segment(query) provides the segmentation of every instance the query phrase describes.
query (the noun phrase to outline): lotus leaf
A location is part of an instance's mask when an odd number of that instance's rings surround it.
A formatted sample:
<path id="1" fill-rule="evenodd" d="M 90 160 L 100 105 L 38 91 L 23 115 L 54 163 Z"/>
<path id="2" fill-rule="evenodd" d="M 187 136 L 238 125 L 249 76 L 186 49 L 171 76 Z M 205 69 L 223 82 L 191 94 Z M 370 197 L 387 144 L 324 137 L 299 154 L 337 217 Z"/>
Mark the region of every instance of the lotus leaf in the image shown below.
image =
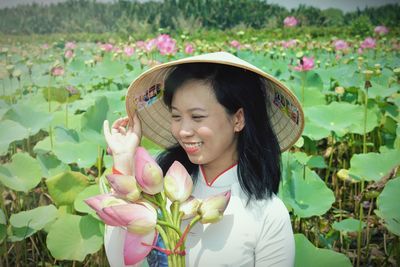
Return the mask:
<path id="1" fill-rule="evenodd" d="M 87 141 L 83 141 L 79 143 L 72 143 L 68 142 L 58 143 L 55 144 L 53 150 L 54 154 L 63 162 L 67 164 L 75 163 L 79 166 L 83 168 L 88 168 L 92 166 L 96 162 L 98 155 L 98 151 L 99 145 Z"/>
<path id="2" fill-rule="evenodd" d="M 89 213 L 90 214 L 96 218 L 98 218 L 95 211 L 87 205 L 84 201 L 86 199 L 93 196 L 101 194 L 100 193 L 100 188 L 98 184 L 94 185 L 89 186 L 79 193 L 76 198 L 74 202 L 74 209 L 79 212 L 85 213 Z"/>
<path id="3" fill-rule="evenodd" d="M 303 133 L 304 136 L 306 136 L 312 140 L 320 140 L 327 137 L 331 135 L 331 131 L 325 128 L 324 128 L 318 124 L 311 121 L 307 119 L 307 116 L 305 119 L 305 127 Z"/>
<path id="4" fill-rule="evenodd" d="M 340 138 L 348 132 L 359 133 L 363 133 L 363 125 L 364 111 L 362 106 L 341 102 L 333 102 L 328 105 L 322 105 L 305 108 L 305 114 L 308 120 L 318 126 L 327 130 L 335 132 Z M 367 132 L 371 131 L 378 125 L 377 120 L 376 109 L 369 109 L 367 116 Z"/>
<path id="5" fill-rule="evenodd" d="M 396 235 L 400 236 L 400 211 L 398 205 L 400 202 L 400 177 L 395 178 L 395 179 L 388 181 L 380 195 L 378 196 L 377 201 L 378 212 L 376 211 L 377 215 L 383 219 L 384 219 L 386 225 L 389 230 Z"/>
<path id="6" fill-rule="evenodd" d="M 96 100 L 93 106 L 89 107 L 84 115 L 83 114 L 82 121 L 82 130 L 89 129 L 95 130 L 96 131 L 100 133 L 102 130 L 104 120 L 107 118 L 107 114 L 109 109 L 109 104 L 108 106 L 107 98 L 103 96 L 97 99 Z"/>
<path id="7" fill-rule="evenodd" d="M 15 141 L 24 139 L 28 137 L 29 133 L 27 129 L 17 122 L 10 120 L 3 120 L 5 121 L 0 121 L 0 129 L 1 127 L 0 136 L 0 155 L 2 155 L 7 154 L 8 150 L 10 144 Z"/>
<path id="8" fill-rule="evenodd" d="M 27 192 L 31 189 L 37 186 L 41 180 L 41 170 L 40 165 L 37 160 L 31 157 L 26 153 L 17 153 L 12 156 L 10 163 L 7 163 L 0 166 L 0 181 L 7 187 L 16 191 L 20 191 Z"/>
<path id="9" fill-rule="evenodd" d="M 51 222 L 56 219 L 57 215 L 57 208 L 53 205 L 49 205 L 47 206 L 43 206 L 27 211 L 22 211 L 16 214 L 12 214 L 10 218 L 10 224 L 14 227 L 19 228 L 28 227 L 32 229 L 37 231 L 42 229 Z"/>
<path id="10" fill-rule="evenodd" d="M 302 218 L 306 218 L 317 215 L 321 215 L 331 208 L 331 206 L 335 199 L 333 193 L 315 172 L 295 161 L 293 161 L 293 156 L 286 154 L 283 158 L 282 162 L 285 167 L 283 174 L 284 179 L 279 193 L 285 204 L 290 206 L 296 215 Z"/>
<path id="11" fill-rule="evenodd" d="M 334 222 L 332 226 L 334 229 L 339 231 L 346 232 L 356 232 L 360 229 L 359 228 L 360 221 L 353 218 L 348 218 L 338 222 Z M 362 227 L 363 229 L 366 225 L 363 221 L 362 223 Z"/>
<path id="12" fill-rule="evenodd" d="M 342 266 L 340 267 L 352 266 L 351 262 L 345 255 L 328 249 L 321 249 L 316 247 L 302 234 L 295 234 L 295 242 L 296 250 L 295 263 L 295 267 L 305 267 L 303 266 L 312 267 L 318 267 L 322 266 L 327 267 L 333 266 L 332 267 Z"/>
<path id="13" fill-rule="evenodd" d="M 400 90 L 400 86 L 397 84 L 392 85 L 389 89 L 387 86 L 374 82 L 370 82 L 372 83 L 372 87 L 368 89 L 368 97 L 373 99 L 378 98 L 382 99 L 382 100 L 387 97 L 390 96 Z"/>
<path id="14" fill-rule="evenodd" d="M 47 246 L 53 257 L 59 260 L 72 260 L 83 261 L 88 254 L 96 253 L 103 246 L 103 231 L 104 225 L 100 222 L 91 216 L 80 216 L 67 214 L 60 217 L 51 227 L 46 240 Z"/>
<path id="15" fill-rule="evenodd" d="M 81 173 L 72 171 L 69 171 L 52 177 L 47 179 L 46 182 L 48 189 L 50 195 L 57 206 L 66 205 L 71 205 L 74 203 L 76 196 L 88 186 L 89 182 L 87 177 Z"/>
<path id="16" fill-rule="evenodd" d="M 20 104 L 14 104 L 11 108 L 5 115 L 4 113 L 4 118 L 17 122 L 27 129 L 29 135 L 33 135 L 37 133 L 42 129 L 47 128 L 52 120 L 53 116 L 47 113 L 37 111 L 28 106 Z"/>
<path id="17" fill-rule="evenodd" d="M 350 164 L 349 174 L 356 179 L 360 180 L 363 179 L 367 181 L 376 181 L 380 180 L 383 176 L 387 175 L 392 169 L 400 164 L 400 150 L 390 150 L 390 151 L 379 153 L 354 154 L 351 159 Z"/>
<path id="18" fill-rule="evenodd" d="M 40 164 L 42 171 L 42 177 L 48 178 L 67 171 L 70 171 L 70 167 L 66 164 L 62 162 L 54 155 L 48 153 L 45 153 L 41 154 L 37 154 L 37 159 Z"/>
<path id="19" fill-rule="evenodd" d="M 101 63 L 97 64 L 95 68 L 94 69 L 95 73 L 99 76 L 108 79 L 114 79 L 114 78 L 123 74 L 125 70 L 125 66 L 121 63 L 117 61 L 114 61 L 109 58 L 106 57 Z"/>

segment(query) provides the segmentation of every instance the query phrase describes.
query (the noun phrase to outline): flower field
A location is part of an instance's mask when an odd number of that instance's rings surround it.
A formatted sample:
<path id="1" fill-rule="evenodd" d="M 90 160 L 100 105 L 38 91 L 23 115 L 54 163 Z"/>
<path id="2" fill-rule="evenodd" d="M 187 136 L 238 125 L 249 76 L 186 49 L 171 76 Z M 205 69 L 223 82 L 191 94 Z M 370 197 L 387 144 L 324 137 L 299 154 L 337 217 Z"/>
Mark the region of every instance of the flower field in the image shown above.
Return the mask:
<path id="1" fill-rule="evenodd" d="M 304 106 L 306 122 L 302 137 L 293 148 L 282 155 L 283 177 L 279 195 L 290 211 L 296 244 L 296 266 L 400 266 L 400 179 L 398 167 L 400 163 L 400 39 L 389 36 L 387 27 L 377 27 L 371 36 L 351 36 L 341 39 L 330 37 L 315 39 L 306 34 L 295 39 L 287 38 L 264 40 L 255 36 L 249 37 L 240 31 L 230 36 L 228 40 L 208 40 L 182 35 L 159 34 L 147 39 L 118 41 L 86 42 L 61 37 L 53 42 L 40 41 L 26 42 L 11 40 L 0 42 L 0 189 L 2 194 L 0 212 L 0 266 L 108 266 L 103 247 L 104 224 L 83 200 L 109 190 L 105 176 L 111 172 L 112 164 L 102 132 L 102 124 L 105 119 L 112 121 L 125 115 L 125 93 L 131 81 L 150 66 L 191 55 L 217 51 L 228 51 L 268 72 L 289 86 Z M 144 138 L 142 145 L 154 155 L 161 151 L 159 147 Z M 296 26 L 295 18 L 289 18 L 286 27 Z"/>

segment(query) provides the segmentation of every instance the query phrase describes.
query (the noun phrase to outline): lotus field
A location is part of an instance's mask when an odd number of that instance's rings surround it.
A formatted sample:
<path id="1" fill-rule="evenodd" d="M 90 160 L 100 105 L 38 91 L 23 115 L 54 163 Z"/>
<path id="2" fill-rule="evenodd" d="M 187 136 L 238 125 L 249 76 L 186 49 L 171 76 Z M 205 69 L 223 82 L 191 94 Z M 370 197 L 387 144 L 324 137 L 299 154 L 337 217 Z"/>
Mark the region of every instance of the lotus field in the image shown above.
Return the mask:
<path id="1" fill-rule="evenodd" d="M 298 39 L 261 41 L 256 38 L 244 38 L 240 32 L 229 40 L 213 41 L 163 34 L 144 40 L 89 42 L 61 39 L 52 43 L 38 42 L 32 43 L 3 42 L 0 47 L 0 151 L 1 155 L 0 178 L 1 201 L 0 214 L 0 266 L 108 266 L 103 247 L 104 224 L 82 200 L 109 190 L 105 175 L 111 172 L 112 163 L 102 132 L 102 124 L 105 119 L 112 121 L 126 115 L 124 97 L 130 82 L 142 72 L 155 64 L 195 54 L 217 51 L 228 51 L 250 62 L 281 80 L 293 90 L 304 107 L 306 123 L 303 135 L 293 148 L 282 155 L 283 175 L 279 195 L 290 211 L 296 246 L 296 266 L 400 266 L 400 179 L 398 167 L 400 163 L 400 41 L 383 33 L 365 37 L 355 36 L 344 39 L 313 39 L 306 35 Z M 145 138 L 141 143 L 154 156 L 162 149 Z"/>

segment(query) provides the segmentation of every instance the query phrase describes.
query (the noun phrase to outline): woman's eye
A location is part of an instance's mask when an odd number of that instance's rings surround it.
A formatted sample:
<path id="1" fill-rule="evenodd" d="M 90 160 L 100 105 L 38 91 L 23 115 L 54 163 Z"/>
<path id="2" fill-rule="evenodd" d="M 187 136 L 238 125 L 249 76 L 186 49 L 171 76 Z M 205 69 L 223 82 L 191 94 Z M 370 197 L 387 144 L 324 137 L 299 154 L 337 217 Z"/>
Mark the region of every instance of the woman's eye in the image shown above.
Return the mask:
<path id="1" fill-rule="evenodd" d="M 180 116 L 178 115 L 171 115 L 171 118 L 176 121 L 177 120 L 181 119 L 180 118 Z"/>
<path id="2" fill-rule="evenodd" d="M 203 120 L 201 119 L 205 118 L 205 116 L 199 115 L 193 115 L 192 118 L 193 120 L 198 121 Z"/>

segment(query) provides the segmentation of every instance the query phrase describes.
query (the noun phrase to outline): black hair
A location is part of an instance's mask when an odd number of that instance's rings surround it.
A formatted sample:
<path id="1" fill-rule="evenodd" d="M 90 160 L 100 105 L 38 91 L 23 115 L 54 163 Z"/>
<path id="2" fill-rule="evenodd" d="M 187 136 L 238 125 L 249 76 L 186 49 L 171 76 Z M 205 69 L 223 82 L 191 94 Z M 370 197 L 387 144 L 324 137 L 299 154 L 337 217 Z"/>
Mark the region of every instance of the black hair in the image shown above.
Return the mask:
<path id="1" fill-rule="evenodd" d="M 210 84 L 215 94 L 217 100 L 225 109 L 228 114 L 233 115 L 241 108 L 243 108 L 245 121 L 245 126 L 238 134 L 237 150 L 238 154 L 238 179 L 242 189 L 249 199 L 262 199 L 278 192 L 281 175 L 281 154 L 279 144 L 270 122 L 268 115 L 266 85 L 262 78 L 256 73 L 232 66 L 212 63 L 189 63 L 179 65 L 169 74 L 165 82 L 163 101 L 170 108 L 175 91 L 188 80 L 201 80 Z M 189 158 L 181 146 L 177 144 L 167 149 L 158 156 L 157 160 L 164 172 L 165 172 L 175 159 L 181 162 L 195 180 L 198 173 L 198 166 L 190 162 Z"/>

